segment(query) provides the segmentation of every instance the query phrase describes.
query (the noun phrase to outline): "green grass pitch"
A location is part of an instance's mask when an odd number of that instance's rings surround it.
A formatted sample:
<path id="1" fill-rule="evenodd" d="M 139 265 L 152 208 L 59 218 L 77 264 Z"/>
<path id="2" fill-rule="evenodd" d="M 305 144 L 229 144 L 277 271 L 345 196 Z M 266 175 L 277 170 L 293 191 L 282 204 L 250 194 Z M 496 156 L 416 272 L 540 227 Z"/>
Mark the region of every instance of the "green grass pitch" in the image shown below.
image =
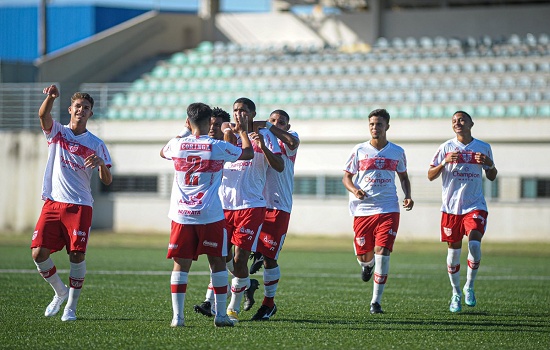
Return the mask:
<path id="1" fill-rule="evenodd" d="M 385 315 L 370 315 L 368 310 L 372 292 L 372 281 L 366 284 L 360 280 L 360 269 L 353 254 L 350 238 L 301 237 L 289 235 L 279 261 L 282 274 L 276 298 L 278 313 L 268 322 L 254 322 L 248 321 L 261 302 L 263 287 L 256 292 L 257 303 L 251 311 L 241 313 L 241 321 L 233 328 L 215 328 L 212 319 L 193 312 L 193 304 L 202 302 L 209 279 L 206 260 L 203 256 L 193 265 L 189 279 L 185 306 L 186 328 L 171 329 L 170 274 L 172 263 L 165 258 L 167 235 L 154 236 L 92 233 L 87 259 L 87 274 L 77 313 L 78 321 L 70 323 L 61 323 L 60 314 L 51 318 L 43 317 L 44 309 L 53 296 L 53 291 L 37 272 L 28 247 L 31 237 L 0 234 L 0 349 L 54 349 L 69 348 L 94 349 L 367 349 L 550 349 L 550 244 L 510 244 L 482 243 L 483 255 L 476 285 L 477 307 L 471 308 L 464 305 L 462 313 L 452 314 L 447 310 L 451 292 L 446 269 L 446 245 L 435 242 L 397 242 L 391 260 L 390 272 L 382 301 Z M 52 257 L 63 280 L 68 281 L 68 258 L 64 252 L 57 252 Z M 467 252 L 462 250 L 461 285 L 465 280 Z M 252 277 L 262 280 L 262 270 Z"/>

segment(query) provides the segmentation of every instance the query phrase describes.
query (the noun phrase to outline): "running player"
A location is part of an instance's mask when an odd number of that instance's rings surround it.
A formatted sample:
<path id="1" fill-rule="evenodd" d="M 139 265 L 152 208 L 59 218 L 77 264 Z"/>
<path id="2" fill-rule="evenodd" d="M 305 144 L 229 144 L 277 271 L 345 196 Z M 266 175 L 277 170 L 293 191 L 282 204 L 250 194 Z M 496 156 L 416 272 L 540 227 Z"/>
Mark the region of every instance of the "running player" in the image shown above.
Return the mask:
<path id="1" fill-rule="evenodd" d="M 349 207 L 351 215 L 354 216 L 354 247 L 358 262 L 362 269 L 361 279 L 367 283 L 371 278 L 374 270 L 373 294 L 370 306 L 370 314 L 384 313 L 380 303 L 389 272 L 390 253 L 392 252 L 399 225 L 400 212 L 395 181 L 395 172 L 398 175 L 404 195 L 403 207 L 408 211 L 413 208 L 414 203 L 411 197 L 411 187 L 407 172 L 407 164 L 404 150 L 399 146 L 387 140 L 386 133 L 389 128 L 390 114 L 384 109 L 375 109 L 368 116 L 371 140 L 355 146 L 346 164 L 343 184 L 350 193 Z"/>
<path id="2" fill-rule="evenodd" d="M 432 160 L 428 174 L 428 178 L 431 182 L 442 175 L 442 212 L 440 232 L 442 242 L 447 242 L 447 268 L 452 288 L 452 296 L 449 308 L 451 312 L 460 312 L 462 308 L 462 293 L 460 289 L 460 259 L 463 237 L 468 235 L 468 260 L 467 279 L 463 289 L 466 305 L 472 307 L 477 303 L 474 291 L 474 283 L 481 260 L 481 241 L 486 230 L 488 212 L 486 203 L 483 193 L 483 170 L 490 181 L 494 181 L 497 174 L 490 145 L 472 137 L 471 130 L 474 124 L 471 116 L 463 111 L 456 111 L 452 117 L 452 127 L 456 137 L 445 142 L 440 146 Z"/>

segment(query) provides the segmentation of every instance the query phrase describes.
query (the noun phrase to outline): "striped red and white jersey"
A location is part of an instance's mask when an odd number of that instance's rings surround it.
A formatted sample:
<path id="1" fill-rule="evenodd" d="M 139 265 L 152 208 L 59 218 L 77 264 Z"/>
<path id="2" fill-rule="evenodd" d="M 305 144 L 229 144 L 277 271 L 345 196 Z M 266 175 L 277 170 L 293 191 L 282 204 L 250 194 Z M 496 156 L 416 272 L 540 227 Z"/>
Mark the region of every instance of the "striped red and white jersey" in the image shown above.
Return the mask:
<path id="1" fill-rule="evenodd" d="M 442 204 L 441 211 L 450 214 L 460 215 L 468 213 L 474 210 L 481 210 L 488 211 L 486 202 L 483 192 L 483 179 L 482 172 L 490 167 L 479 164 L 475 161 L 475 153 L 481 153 L 487 156 L 493 160 L 492 150 L 489 144 L 478 139 L 474 139 L 467 145 L 462 144 L 456 137 L 441 144 L 429 165 L 436 166 L 440 164 L 448 153 L 459 152 L 459 158 L 457 162 L 453 163 L 446 163 L 442 175 Z"/>
<path id="2" fill-rule="evenodd" d="M 389 141 L 383 149 L 379 150 L 374 147 L 368 141 L 355 146 L 352 151 L 345 166 L 344 171 L 355 175 L 353 181 L 355 186 L 362 189 L 367 195 L 362 199 L 358 199 L 351 192 L 349 198 L 349 208 L 351 216 L 367 216 L 384 213 L 400 212 L 395 181 L 395 172 L 403 173 L 407 171 L 407 164 L 404 150 L 399 146 Z"/>
<path id="3" fill-rule="evenodd" d="M 269 166 L 268 162 L 263 152 L 256 142 L 252 142 L 254 150 L 254 158 L 251 160 L 240 160 L 236 162 L 226 164 L 223 171 L 222 185 L 220 188 L 220 196 L 222 200 L 222 205 L 225 210 L 236 210 L 261 207 L 266 207 L 266 201 L 263 195 L 263 191 L 266 181 L 266 173 Z M 262 134 L 266 147 L 274 154 L 280 155 L 281 151 L 277 139 L 273 133 L 262 127 L 258 132 Z M 237 144 L 240 146 L 242 142 L 238 134 Z"/>
<path id="4" fill-rule="evenodd" d="M 85 166 L 85 159 L 89 156 L 95 154 L 103 159 L 107 168 L 112 165 L 109 153 L 103 141 L 88 131 L 76 136 L 67 125 L 63 125 L 54 119 L 51 130 L 43 130 L 48 144 L 48 158 L 43 180 L 42 200 L 50 199 L 58 202 L 92 206 L 93 200 L 90 186 L 93 169 Z"/>
<path id="5" fill-rule="evenodd" d="M 223 220 L 224 216 L 222 207 L 218 192 L 221 182 L 223 166 L 227 162 L 234 162 L 242 155 L 242 149 L 227 142 L 213 139 L 206 135 L 197 137 L 193 135 L 181 138 L 175 138 L 169 141 L 163 149 L 164 156 L 173 161 L 175 172 L 170 202 L 169 219 L 181 224 L 205 224 Z"/>

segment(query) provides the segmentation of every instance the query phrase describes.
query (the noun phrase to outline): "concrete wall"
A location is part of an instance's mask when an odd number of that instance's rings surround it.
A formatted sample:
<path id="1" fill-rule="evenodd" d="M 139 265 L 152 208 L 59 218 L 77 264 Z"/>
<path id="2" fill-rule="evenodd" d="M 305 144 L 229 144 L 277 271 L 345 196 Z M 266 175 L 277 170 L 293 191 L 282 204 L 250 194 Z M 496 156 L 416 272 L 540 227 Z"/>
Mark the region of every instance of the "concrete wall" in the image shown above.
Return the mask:
<path id="1" fill-rule="evenodd" d="M 184 121 L 162 121 L 146 122 L 124 121 L 92 121 L 88 128 L 106 142 L 113 160 L 113 174 L 159 174 L 159 194 L 111 194 L 103 197 L 96 190 L 94 208 L 94 229 L 112 227 L 117 232 L 169 232 L 168 210 L 172 171 L 171 162 L 159 158 L 159 151 L 166 141 L 181 129 Z M 499 174 L 501 195 L 498 200 L 489 202 L 490 213 L 487 239 L 512 241 L 517 239 L 550 241 L 550 201 L 520 199 L 520 176 L 550 177 L 550 163 L 541 161 L 540 155 L 550 153 L 550 119 L 503 120 L 477 119 L 473 130 L 474 136 L 491 143 Z M 388 139 L 405 147 L 416 206 L 412 212 L 401 212 L 400 239 L 438 239 L 438 228 L 440 216 L 440 180 L 429 182 L 426 176 L 430 161 L 440 143 L 453 136 L 449 120 L 392 120 Z M 47 155 L 47 146 L 41 133 L 4 133 L 0 139 L 0 180 L 0 230 L 31 231 L 38 217 L 42 203 L 40 199 L 42 176 Z M 293 121 L 293 127 L 301 136 L 302 141 L 296 163 L 296 176 L 324 174 L 339 177 L 349 153 L 355 144 L 369 139 L 366 122 L 345 120 L 298 121 Z M 294 234 L 351 235 L 351 219 L 347 209 L 347 198 L 316 198 L 296 196 L 289 232 Z M 96 187 L 99 179 L 95 176 Z"/>

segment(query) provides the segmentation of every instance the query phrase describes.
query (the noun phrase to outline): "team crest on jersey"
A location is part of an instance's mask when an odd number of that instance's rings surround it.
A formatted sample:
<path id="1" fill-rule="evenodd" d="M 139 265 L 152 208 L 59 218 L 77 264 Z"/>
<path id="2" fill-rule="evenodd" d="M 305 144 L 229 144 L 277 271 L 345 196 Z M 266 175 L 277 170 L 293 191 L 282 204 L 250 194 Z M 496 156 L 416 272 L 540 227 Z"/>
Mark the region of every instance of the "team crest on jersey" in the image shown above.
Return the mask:
<path id="1" fill-rule="evenodd" d="M 363 237 L 359 237 L 355 239 L 357 240 L 356 241 L 357 245 L 362 246 L 366 245 L 365 244 L 365 238 Z"/>
<path id="2" fill-rule="evenodd" d="M 469 163 L 472 159 L 472 154 L 468 152 L 464 152 L 466 153 L 462 153 L 462 159 L 465 161 L 463 162 Z"/>
<path id="3" fill-rule="evenodd" d="M 69 143 L 69 151 L 72 153 L 76 153 L 79 147 L 79 144 L 75 143 Z"/>
<path id="4" fill-rule="evenodd" d="M 377 158 L 376 160 L 375 158 L 375 163 L 374 163 L 376 168 L 381 169 L 383 169 L 385 165 L 385 159 L 383 158 Z"/>

